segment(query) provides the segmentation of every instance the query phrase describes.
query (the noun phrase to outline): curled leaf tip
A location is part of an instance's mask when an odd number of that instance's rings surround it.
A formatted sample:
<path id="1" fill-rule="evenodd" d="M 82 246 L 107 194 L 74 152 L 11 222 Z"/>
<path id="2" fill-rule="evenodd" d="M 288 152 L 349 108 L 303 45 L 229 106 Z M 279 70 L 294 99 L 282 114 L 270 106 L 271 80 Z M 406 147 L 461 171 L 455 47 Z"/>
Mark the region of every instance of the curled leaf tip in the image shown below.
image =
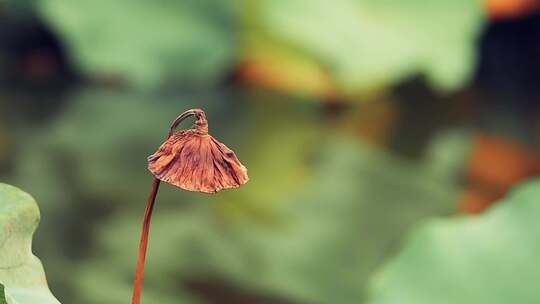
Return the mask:
<path id="1" fill-rule="evenodd" d="M 199 192 L 214 193 L 224 189 L 237 188 L 249 181 L 246 167 L 240 163 L 234 152 L 225 145 L 208 134 L 208 123 L 204 111 L 200 109 L 191 109 L 183 113 L 173 122 L 167 139 L 154 154 L 148 157 L 148 169 L 158 179 L 186 190 Z M 180 131 L 175 130 L 181 122 L 190 116 L 194 116 L 196 120 L 194 128 Z"/>

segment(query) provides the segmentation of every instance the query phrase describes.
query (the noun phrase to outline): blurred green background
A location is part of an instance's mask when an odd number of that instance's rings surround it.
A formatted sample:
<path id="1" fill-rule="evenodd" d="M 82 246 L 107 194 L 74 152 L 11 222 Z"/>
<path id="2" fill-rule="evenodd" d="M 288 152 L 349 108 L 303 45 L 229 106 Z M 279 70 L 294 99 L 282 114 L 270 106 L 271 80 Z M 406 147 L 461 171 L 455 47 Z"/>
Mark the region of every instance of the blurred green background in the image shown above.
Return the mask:
<path id="1" fill-rule="evenodd" d="M 251 181 L 242 188 L 211 195 L 185 192 L 165 184 L 159 193 L 149 249 L 143 303 L 251 303 L 267 304 L 430 303 L 540 303 L 535 287 L 540 280 L 540 267 L 534 256 L 540 254 L 539 206 L 540 182 L 528 183 L 502 202 L 497 203 L 512 187 L 540 173 L 540 86 L 540 25 L 539 0 L 341 0 L 333 1 L 281 0 L 233 1 L 217 0 L 95 1 L 71 0 L 4 0 L 0 2 L 0 179 L 33 194 L 40 206 L 42 217 L 33 248 L 43 261 L 51 289 L 62 303 L 129 303 L 144 206 L 152 179 L 145 160 L 162 143 L 172 119 L 188 108 L 203 108 L 208 114 L 210 133 L 233 149 L 249 171 Z"/>

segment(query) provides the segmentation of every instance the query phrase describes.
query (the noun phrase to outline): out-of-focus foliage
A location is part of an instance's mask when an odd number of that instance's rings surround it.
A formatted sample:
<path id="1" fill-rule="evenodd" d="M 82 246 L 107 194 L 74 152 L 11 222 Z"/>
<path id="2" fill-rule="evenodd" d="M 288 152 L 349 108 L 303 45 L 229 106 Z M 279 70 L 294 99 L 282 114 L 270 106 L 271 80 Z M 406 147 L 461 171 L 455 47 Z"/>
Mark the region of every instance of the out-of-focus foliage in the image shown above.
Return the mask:
<path id="1" fill-rule="evenodd" d="M 305 55 L 316 59 L 322 67 L 332 75 L 337 85 L 347 92 L 378 89 L 386 87 L 418 73 L 425 74 L 434 87 L 442 91 L 455 90 L 467 82 L 475 65 L 475 44 L 484 22 L 484 11 L 482 1 L 459 0 L 455 1 L 436 0 L 422 1 L 360 1 L 350 0 L 328 1 L 287 0 L 281 1 L 263 0 L 250 3 L 251 9 L 247 19 L 256 30 L 248 31 L 247 39 L 255 50 L 260 43 L 265 44 L 269 43 L 284 44 L 293 49 L 302 51 Z"/>
<path id="2" fill-rule="evenodd" d="M 490 17 L 491 17 L 497 20 L 516 18 L 521 16 L 535 13 L 540 7 L 540 1 L 536 0 L 487 0 L 486 4 Z"/>
<path id="3" fill-rule="evenodd" d="M 37 303 L 48 304 L 60 304 L 48 289 L 44 271 L 40 261 L 31 251 L 32 236 L 39 222 L 39 210 L 35 201 L 30 195 L 12 186 L 0 183 L 0 281 L 2 289 L 0 303 L 15 304 L 33 304 Z"/>
<path id="4" fill-rule="evenodd" d="M 59 245 L 39 244 L 42 252 L 47 254 L 49 272 L 58 277 L 67 270 L 74 275 L 68 281 L 58 281 L 75 287 L 78 303 L 119 302 L 129 297 L 142 213 L 151 177 L 146 170 L 145 157 L 157 148 L 178 108 L 207 107 L 211 133 L 234 149 L 250 171 L 251 182 L 244 187 L 215 196 L 202 196 L 163 186 L 159 195 L 151 238 L 144 297 L 148 300 L 170 303 L 203 301 L 191 286 L 208 278 L 232 284 L 231 288 L 246 289 L 260 297 L 273 297 L 308 303 L 330 301 L 338 292 L 342 301 L 355 303 L 363 298 L 365 284 L 370 274 L 399 243 L 401 235 L 420 218 L 453 212 L 457 193 L 452 170 L 446 168 L 447 157 L 436 151 L 449 149 L 435 147 L 427 164 L 407 163 L 382 151 L 357 143 L 355 138 L 333 139 L 336 135 L 328 121 L 304 105 L 279 101 L 272 97 L 259 96 L 259 102 L 238 103 L 234 112 L 224 106 L 228 99 L 237 99 L 239 95 L 221 93 L 219 99 L 212 94 L 188 96 L 146 96 L 87 89 L 72 96 L 69 105 L 56 120 L 26 135 L 24 152 L 18 155 L 18 182 L 33 189 L 38 197 L 48 203 L 45 226 L 57 238 L 46 240 Z M 83 257 L 85 262 L 71 263 L 61 249 L 74 230 L 78 232 L 79 251 L 69 253 Z M 110 214 L 105 218 L 88 210 L 101 210 Z M 66 217 L 78 218 L 75 222 L 65 221 Z"/>
<path id="5" fill-rule="evenodd" d="M 432 214 L 447 214 L 453 210 L 454 192 L 452 185 L 439 182 L 441 177 L 427 173 L 422 168 L 380 155 L 379 151 L 348 141 L 326 141 L 326 147 L 311 151 L 322 164 L 316 168 L 313 179 L 303 187 L 281 196 L 282 203 L 274 206 L 274 219 L 271 223 L 252 218 L 231 218 L 225 208 L 200 202 L 189 209 L 168 208 L 166 214 L 158 208 L 153 229 L 147 272 L 148 289 L 159 293 L 162 303 L 174 303 L 179 293 L 178 287 L 184 284 L 186 293 L 190 282 L 201 280 L 209 276 L 238 287 L 254 290 L 259 294 L 302 303 L 326 303 L 333 300 L 339 303 L 358 303 L 363 297 L 365 283 L 369 275 L 389 251 L 397 245 L 403 232 L 418 220 Z M 87 264 L 78 280 L 80 293 L 90 301 L 101 290 L 99 300 L 108 302 L 129 296 L 130 280 L 122 280 L 132 272 L 135 246 L 138 236 L 133 227 L 139 226 L 137 218 L 121 216 L 104 223 L 100 229 L 104 255 Z M 247 185 L 237 198 L 244 194 L 252 201 L 232 200 L 225 204 L 235 204 L 238 212 L 247 203 L 258 202 L 256 193 Z M 111 264 L 116 265 L 115 270 L 109 269 L 107 278 L 103 278 L 102 273 Z M 114 293 L 103 292 L 113 286 Z M 257 162 L 267 162 L 259 157 Z M 248 161 L 248 165 L 260 166 Z M 261 138 L 262 142 L 273 139 Z"/>
<path id="6" fill-rule="evenodd" d="M 468 171 L 466 174 L 470 185 L 460 200 L 460 209 L 465 212 L 472 213 L 481 213 L 495 202 L 502 198 L 505 194 L 512 186 L 540 173 L 540 154 L 529 146 L 522 143 L 491 135 L 483 134 L 478 134 L 470 153 Z"/>
<path id="7" fill-rule="evenodd" d="M 51 258 L 46 261 L 50 274 L 67 284 L 72 279 L 61 275 L 67 269 L 72 269 L 67 256 L 62 252 L 60 244 L 69 241 L 78 244 L 78 250 L 69 253 L 76 256 L 84 254 L 91 244 L 85 238 L 93 235 L 92 222 L 102 214 L 114 210 L 125 210 L 139 217 L 151 179 L 146 170 L 146 157 L 155 150 L 163 139 L 170 122 L 177 114 L 178 109 L 197 106 L 209 109 L 207 114 L 215 120 L 209 124 L 211 128 L 224 118 L 214 115 L 224 108 L 223 115 L 227 115 L 223 103 L 224 91 L 219 99 L 213 94 L 184 95 L 171 97 L 163 96 L 144 96 L 104 90 L 84 90 L 71 96 L 69 105 L 57 119 L 39 129 L 33 129 L 21 135 L 27 139 L 16 158 L 18 165 L 14 174 L 18 184 L 32 191 L 35 196 L 47 206 L 42 213 L 47 220 L 42 223 L 42 228 L 52 232 L 47 244 L 37 244 L 42 248 L 42 252 Z M 160 200 L 169 201 L 173 198 L 182 201 L 184 196 L 189 197 L 190 193 L 161 191 Z M 227 143 L 234 147 L 234 140 L 229 139 Z M 84 221 L 77 220 L 69 221 L 83 217 Z M 51 242 L 60 245 L 51 246 Z M 78 236 L 72 234 L 77 230 Z M 233 120 L 231 127 L 236 125 Z"/>
<path id="8" fill-rule="evenodd" d="M 537 254 L 540 249 L 540 205 L 537 200 L 540 195 L 540 183 L 537 181 L 521 186 L 490 211 L 478 217 L 462 217 L 450 219 L 433 220 L 418 228 L 412 235 L 402 252 L 386 266 L 374 281 L 372 303 L 377 304 L 412 303 L 416 304 L 491 303 L 535 303 L 540 301 L 536 282 L 540 281 L 540 267 L 537 262 Z"/>
<path id="9" fill-rule="evenodd" d="M 62 115 L 49 124 L 23 135 L 27 138 L 21 153 L 17 155 L 18 166 L 16 172 L 18 183 L 32 189 L 40 200 L 47 202 L 48 208 L 44 210 L 44 228 L 52 232 L 47 244 L 39 244 L 42 252 L 51 257 L 47 261 L 50 270 L 64 284 L 72 282 L 71 278 L 62 279 L 61 273 L 67 269 L 72 272 L 77 271 L 61 249 L 66 240 L 78 243 L 80 248 L 70 255 L 86 255 L 94 237 L 92 226 L 101 213 L 115 211 L 129 215 L 137 221 L 131 223 L 132 236 L 137 238 L 139 226 L 138 222 L 151 179 L 146 169 L 146 157 L 156 149 L 166 134 L 167 127 L 177 114 L 178 109 L 201 107 L 207 109 L 212 134 L 235 149 L 241 141 L 245 147 L 254 147 L 237 153 L 248 165 L 255 180 L 245 191 L 237 191 L 215 196 L 223 213 L 231 220 L 252 217 L 267 221 L 272 217 L 272 205 L 283 192 L 300 186 L 299 182 L 306 177 L 305 168 L 297 165 L 304 156 L 302 151 L 320 130 L 314 117 L 287 108 L 292 104 L 282 103 L 273 107 L 254 104 L 243 112 L 241 102 L 234 110 L 226 107 L 226 100 L 238 97 L 221 91 L 219 95 L 210 93 L 190 95 L 158 96 L 143 96 L 132 94 L 116 93 L 104 90 L 87 90 L 74 95 Z M 193 194 L 163 187 L 159 197 L 160 205 L 183 208 L 190 205 L 198 196 Z M 275 127 L 275 118 L 281 118 L 283 130 Z M 286 144 L 288 149 L 274 149 L 281 144 Z M 272 163 L 282 162 L 283 167 L 273 167 Z M 85 220 L 70 221 L 66 219 L 81 217 Z M 258 128 L 245 128 L 244 125 L 254 125 Z M 77 237 L 71 236 L 75 230 L 79 233 Z M 51 242 L 60 245 L 51 247 Z"/>
<path id="10" fill-rule="evenodd" d="M 372 275 L 402 248 L 405 235 L 421 221 L 458 212 L 458 205 L 469 189 L 501 194 L 518 180 L 514 179 L 504 187 L 465 175 L 479 164 L 482 170 L 507 178 L 524 165 L 524 154 L 536 164 L 538 154 L 530 147 L 537 135 L 538 110 L 529 105 L 534 98 L 517 99 L 515 86 L 525 88 L 536 73 L 530 61 L 536 54 L 539 28 L 526 22 L 527 40 L 512 30 L 501 37 L 489 25 L 483 33 L 487 1 L 402 0 L 272 1 L 167 0 L 150 1 L 8 0 L 0 9 L 0 177 L 29 191 L 38 199 L 44 216 L 33 245 L 46 267 L 51 288 L 64 303 L 124 303 L 129 301 L 145 201 L 152 181 L 145 158 L 159 147 L 176 115 L 189 108 L 203 108 L 208 114 L 210 133 L 233 149 L 248 169 L 251 181 L 243 187 L 211 196 L 182 191 L 164 184 L 160 190 L 152 226 L 143 299 L 145 303 L 310 304 L 365 304 Z M 528 140 L 525 153 L 506 153 L 502 163 L 496 156 L 510 146 L 506 141 L 477 155 L 475 151 L 482 142 L 476 134 L 490 130 Z M 497 89 L 511 87 L 499 95 L 491 76 L 500 81 Z M 473 264 L 468 273 L 485 270 Z M 485 230 L 486 243 L 494 240 Z M 520 178 L 536 173 L 525 170 Z M 370 103 L 351 102 L 370 99 Z"/>
<path id="11" fill-rule="evenodd" d="M 260 37 L 258 33 L 254 35 L 248 31 L 248 45 L 246 48 L 242 64 L 239 69 L 239 75 L 243 81 L 250 85 L 267 88 L 292 94 L 304 96 L 319 97 L 333 97 L 341 95 L 335 86 L 331 77 L 315 58 L 310 58 L 300 51 L 293 49 L 288 45 L 273 43 L 267 39 Z"/>
<path id="12" fill-rule="evenodd" d="M 2 14 L 20 19 L 28 18 L 31 14 L 34 1 L 30 0 L 5 0 L 0 3 L 0 6 L 2 10 Z"/>
<path id="13" fill-rule="evenodd" d="M 38 11 L 63 40 L 72 61 L 83 73 L 92 77 L 116 77 L 142 87 L 155 87 L 167 82 L 183 83 L 190 85 L 207 85 L 219 79 L 234 62 L 235 52 L 235 8 L 232 1 L 209 0 L 193 0 L 183 1 L 177 0 L 141 1 L 111 1 L 101 0 L 95 1 L 73 0 L 46 0 L 38 2 Z"/>
<path id="14" fill-rule="evenodd" d="M 1 283 L 0 286 L 0 304 L 7 304 L 5 297 L 5 292 L 4 287 Z"/>
<path id="15" fill-rule="evenodd" d="M 451 181 L 459 180 L 463 174 L 463 164 L 467 162 L 470 156 L 474 137 L 467 129 L 452 129 L 443 131 L 437 133 L 433 140 L 429 145 L 426 154 L 427 162 L 429 169 L 433 171 L 434 174 L 445 176 Z"/>
<path id="16" fill-rule="evenodd" d="M 252 81 L 291 91 L 301 91 L 321 96 L 343 92 L 352 93 L 384 89 L 416 74 L 425 74 L 434 87 L 441 91 L 452 91 L 459 88 L 468 81 L 476 61 L 476 41 L 484 24 L 485 14 L 482 1 L 456 1 L 432 0 L 421 2 L 411 1 L 357 1 L 353 0 L 325 1 L 244 1 L 245 7 L 239 8 L 241 2 L 209 0 L 200 1 L 184 0 L 162 0 L 158 2 L 102 1 L 84 1 L 47 0 L 36 3 L 37 13 L 53 28 L 68 49 L 71 60 L 84 74 L 94 77 L 126 80 L 140 87 L 155 87 L 166 83 L 196 85 L 213 83 L 226 73 L 232 71 L 238 58 L 247 63 L 241 69 L 241 75 Z M 240 55 L 237 49 L 243 49 Z"/>

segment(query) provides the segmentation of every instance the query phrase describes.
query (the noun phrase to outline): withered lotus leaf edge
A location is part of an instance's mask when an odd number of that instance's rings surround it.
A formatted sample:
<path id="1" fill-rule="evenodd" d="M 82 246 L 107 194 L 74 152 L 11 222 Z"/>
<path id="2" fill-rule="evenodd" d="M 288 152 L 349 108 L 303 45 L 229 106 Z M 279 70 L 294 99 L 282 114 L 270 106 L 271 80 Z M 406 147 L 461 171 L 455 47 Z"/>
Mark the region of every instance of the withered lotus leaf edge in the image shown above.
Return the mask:
<path id="1" fill-rule="evenodd" d="M 246 167 L 242 165 L 232 150 L 208 134 L 208 123 L 204 111 L 196 108 L 185 112 L 176 118 L 171 127 L 167 139 L 154 154 L 148 157 L 148 168 L 154 176 L 150 193 L 148 198 L 143 221 L 139 251 L 134 278 L 132 304 L 140 304 L 141 300 L 146 256 L 148 244 L 151 219 L 160 182 L 163 181 L 187 190 L 209 193 L 214 193 L 224 189 L 237 188 L 244 184 L 249 180 Z M 177 126 L 185 119 L 191 116 L 196 116 L 195 128 L 181 131 L 175 131 Z"/>
<path id="2" fill-rule="evenodd" d="M 171 127 L 169 136 L 156 152 L 148 157 L 148 170 L 158 179 L 186 190 L 208 193 L 214 193 L 226 189 L 237 188 L 249 181 L 246 167 L 240 162 L 235 153 L 224 144 L 220 142 L 208 133 L 208 123 L 204 111 L 200 109 L 193 109 L 185 112 L 177 118 Z M 190 116 L 196 116 L 195 128 L 179 131 L 174 131 L 180 122 Z"/>

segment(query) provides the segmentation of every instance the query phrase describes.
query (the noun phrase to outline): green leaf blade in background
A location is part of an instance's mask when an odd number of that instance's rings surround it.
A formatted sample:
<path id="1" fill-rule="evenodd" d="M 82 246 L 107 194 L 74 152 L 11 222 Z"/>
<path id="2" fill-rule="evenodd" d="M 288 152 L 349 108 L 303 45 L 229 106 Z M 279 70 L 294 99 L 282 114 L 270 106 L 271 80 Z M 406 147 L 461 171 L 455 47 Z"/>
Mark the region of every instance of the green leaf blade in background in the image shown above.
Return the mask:
<path id="1" fill-rule="evenodd" d="M 44 271 L 41 262 L 31 251 L 32 236 L 39 222 L 39 210 L 35 201 L 30 195 L 12 186 L 0 183 L 0 228 L 0 273 L 0 282 L 4 287 L 5 298 L 8 304 L 60 304 L 48 289 Z"/>
<path id="2" fill-rule="evenodd" d="M 40 261 L 32 252 L 32 235 L 39 222 L 39 210 L 35 201 L 30 195 L 12 186 L 0 183 L 0 225 L 2 229 L 0 233 L 0 281 L 6 304 L 60 304 L 47 288 L 47 281 Z"/>
<path id="3" fill-rule="evenodd" d="M 243 284 L 262 290 L 275 292 L 300 303 L 362 303 L 367 280 L 374 270 L 399 243 L 403 233 L 418 221 L 427 217 L 452 213 L 456 192 L 451 184 L 428 172 L 422 165 L 410 163 L 374 148 L 353 141 L 345 137 L 319 145 L 318 157 L 320 162 L 306 191 L 290 195 L 285 204 L 283 224 L 279 227 L 262 227 L 250 228 L 243 226 L 236 232 L 245 244 L 251 244 L 256 250 L 262 265 L 255 280 L 252 273 L 244 273 Z"/>
<path id="4" fill-rule="evenodd" d="M 234 62 L 235 52 L 234 6 L 232 2 L 215 0 L 193 1 L 165 0 L 154 2 L 113 1 L 55 0 L 41 1 L 37 6 L 38 13 L 53 30 L 63 40 L 73 64 L 85 75 L 91 77 L 117 78 L 142 88 L 155 88 L 168 82 L 205 86 L 218 81 Z"/>
<path id="5" fill-rule="evenodd" d="M 469 304 L 540 303 L 540 295 L 537 288 L 540 281 L 540 267 L 537 261 L 540 250 L 540 207 L 538 201 L 540 197 L 540 182 L 536 181 L 521 186 L 488 212 L 477 217 L 462 217 L 451 219 L 432 220 L 415 231 L 401 253 L 397 257 L 390 261 L 374 279 L 370 304 L 391 304 L 395 303 L 410 304 L 451 304 L 456 303 Z"/>
<path id="6" fill-rule="evenodd" d="M 0 286 L 0 304 L 7 304 L 5 296 L 5 289 L 3 285 L 1 283 Z"/>
<path id="7" fill-rule="evenodd" d="M 197 296 L 187 283 L 210 278 L 258 295 L 284 299 L 286 303 L 362 303 L 368 278 L 389 253 L 398 245 L 405 231 L 421 219 L 435 215 L 447 215 L 455 210 L 456 190 L 446 179 L 430 174 L 430 169 L 418 164 L 410 163 L 359 143 L 352 138 L 337 140 L 323 140 L 319 139 L 318 144 L 308 145 L 304 154 L 318 159 L 318 166 L 306 166 L 307 159 L 302 158 L 286 163 L 288 167 L 314 170 L 314 176 L 304 181 L 303 187 L 287 190 L 281 197 L 282 202 L 273 202 L 273 220 L 269 222 L 256 217 L 242 218 L 228 213 L 249 212 L 259 204 L 267 205 L 265 198 L 258 198 L 259 180 L 234 192 L 225 192 L 217 196 L 195 198 L 200 202 L 184 209 L 178 204 L 161 201 L 162 212 L 156 212 L 148 258 L 147 279 L 147 300 L 159 295 L 160 303 L 177 303 L 179 298 L 188 303 L 199 303 Z M 101 256 L 84 264 L 77 277 L 78 292 L 89 304 L 93 298 L 106 303 L 129 296 L 130 281 L 126 279 L 131 274 L 138 236 L 133 229 L 141 219 L 125 214 L 100 223 Z M 255 162 L 267 162 L 266 158 L 254 157 L 249 168 L 261 168 L 258 174 L 271 176 L 270 169 Z M 266 141 L 273 144 L 275 136 L 259 136 L 260 145 L 264 146 Z M 104 278 L 101 274 L 104 269 L 110 269 L 108 278 Z M 280 185 L 275 181 L 266 178 L 263 183 Z M 224 204 L 237 206 L 235 210 L 224 208 Z"/>
<path id="8" fill-rule="evenodd" d="M 483 28 L 485 17 L 482 1 L 459 0 L 455 1 L 436 0 L 422 1 L 386 1 L 372 0 L 364 1 L 348 0 L 328 1 L 286 0 L 279 1 L 265 0 L 259 2 L 254 11 L 260 17 L 255 21 L 261 30 L 257 35 L 273 38 L 276 43 L 284 43 L 302 50 L 309 56 L 315 57 L 333 76 L 338 86 L 346 92 L 377 90 L 400 82 L 409 77 L 423 73 L 434 88 L 442 92 L 453 91 L 465 85 L 469 80 L 476 64 L 476 42 Z"/>

